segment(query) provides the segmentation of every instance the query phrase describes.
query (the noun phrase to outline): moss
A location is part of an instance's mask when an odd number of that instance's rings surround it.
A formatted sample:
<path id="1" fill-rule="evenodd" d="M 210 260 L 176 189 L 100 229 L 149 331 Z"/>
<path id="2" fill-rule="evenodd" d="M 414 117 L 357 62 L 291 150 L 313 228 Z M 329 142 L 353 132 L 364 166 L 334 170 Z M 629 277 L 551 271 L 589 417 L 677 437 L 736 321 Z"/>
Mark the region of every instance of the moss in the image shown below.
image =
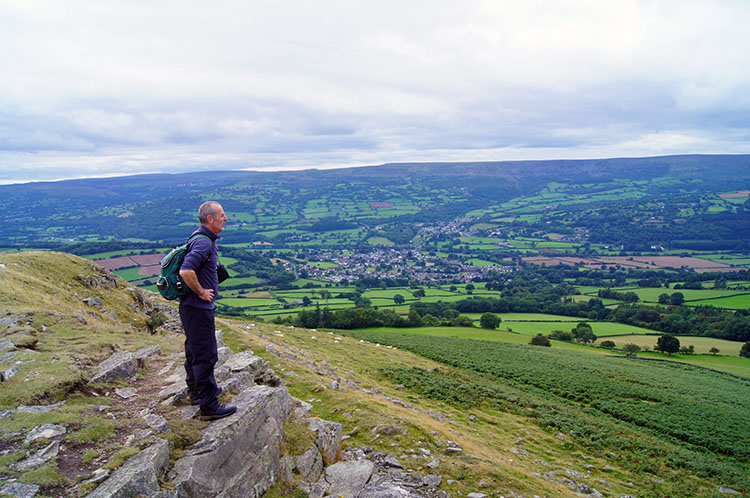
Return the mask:
<path id="1" fill-rule="evenodd" d="M 81 459 L 81 463 L 85 465 L 91 464 L 90 463 L 101 455 L 100 451 L 96 449 L 91 449 L 84 454 Z"/>
<path id="2" fill-rule="evenodd" d="M 300 422 L 292 420 L 284 422 L 283 429 L 283 447 L 287 454 L 294 456 L 300 456 L 314 445 L 315 439 L 313 432 Z"/>
<path id="3" fill-rule="evenodd" d="M 125 447 L 113 454 L 103 468 L 114 470 L 120 467 L 130 458 L 134 456 L 140 452 L 140 449 L 131 447 Z"/>
<path id="4" fill-rule="evenodd" d="M 42 487 L 55 487 L 68 486 L 71 484 L 71 480 L 59 472 L 57 468 L 56 459 L 52 459 L 50 464 L 31 470 L 24 472 L 19 480 L 22 482 L 32 483 L 37 484 Z"/>
<path id="5" fill-rule="evenodd" d="M 70 434 L 70 437 L 80 443 L 95 443 L 104 439 L 114 433 L 118 426 L 118 424 L 113 420 L 100 417 L 86 417 L 80 430 Z"/>

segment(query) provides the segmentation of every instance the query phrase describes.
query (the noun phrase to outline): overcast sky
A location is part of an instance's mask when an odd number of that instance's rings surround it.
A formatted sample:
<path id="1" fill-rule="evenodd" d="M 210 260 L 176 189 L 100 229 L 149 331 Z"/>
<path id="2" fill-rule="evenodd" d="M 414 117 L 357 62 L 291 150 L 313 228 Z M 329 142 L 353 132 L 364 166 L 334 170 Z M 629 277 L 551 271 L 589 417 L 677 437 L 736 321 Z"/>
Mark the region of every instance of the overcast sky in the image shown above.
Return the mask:
<path id="1" fill-rule="evenodd" d="M 750 153 L 750 0 L 397 0 L 179 0 L 0 0 L 0 183 L 125 174 L 220 169 L 289 169 L 355 166 L 395 162 L 621 157 L 690 153 Z"/>

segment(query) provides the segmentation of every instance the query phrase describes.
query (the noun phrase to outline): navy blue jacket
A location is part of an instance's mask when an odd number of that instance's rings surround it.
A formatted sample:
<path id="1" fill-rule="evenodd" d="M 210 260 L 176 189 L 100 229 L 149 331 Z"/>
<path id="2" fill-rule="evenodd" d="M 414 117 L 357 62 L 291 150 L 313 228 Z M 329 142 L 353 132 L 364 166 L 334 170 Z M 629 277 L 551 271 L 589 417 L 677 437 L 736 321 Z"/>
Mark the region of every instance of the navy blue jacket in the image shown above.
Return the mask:
<path id="1" fill-rule="evenodd" d="M 199 234 L 208 236 L 210 240 L 203 237 L 199 237 L 192 241 L 182 264 L 181 270 L 191 270 L 195 271 L 199 282 L 204 289 L 214 289 L 214 301 L 218 293 L 218 286 L 217 267 L 218 257 L 216 247 L 216 241 L 219 237 L 206 227 L 202 225 L 191 235 Z M 181 305 L 185 305 L 207 309 L 214 309 L 214 302 L 208 302 L 201 299 L 198 295 L 191 291 L 186 296 L 181 299 Z"/>

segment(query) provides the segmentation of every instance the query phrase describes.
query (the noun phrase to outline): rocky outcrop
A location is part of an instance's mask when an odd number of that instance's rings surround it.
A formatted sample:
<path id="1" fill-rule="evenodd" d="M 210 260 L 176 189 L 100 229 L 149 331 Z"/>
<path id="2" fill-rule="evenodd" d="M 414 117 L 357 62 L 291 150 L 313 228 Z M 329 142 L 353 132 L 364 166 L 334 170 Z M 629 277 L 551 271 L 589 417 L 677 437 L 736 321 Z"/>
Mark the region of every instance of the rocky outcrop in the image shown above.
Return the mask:
<path id="1" fill-rule="evenodd" d="M 169 458 L 169 442 L 159 439 L 155 443 L 128 460 L 105 481 L 96 488 L 92 493 L 88 494 L 86 498 L 127 498 L 137 496 L 157 497 L 162 496 L 168 496 L 168 494 L 162 493 L 159 486 L 159 479 L 165 471 Z"/>
<path id="2" fill-rule="evenodd" d="M 111 356 L 99 365 L 98 372 L 90 379 L 89 384 L 96 383 L 104 383 L 113 381 L 119 379 L 131 379 L 135 377 L 137 372 L 137 364 L 132 353 L 125 351 L 118 351 Z"/>
<path id="3" fill-rule="evenodd" d="M 258 385 L 243 391 L 231 401 L 237 406 L 237 413 L 213 423 L 205 430 L 203 439 L 192 448 L 185 457 L 177 461 L 170 477 L 175 483 L 179 496 L 197 498 L 216 496 L 237 497 L 259 497 L 276 481 L 280 471 L 282 430 L 283 423 L 291 411 L 291 398 L 285 388 Z"/>

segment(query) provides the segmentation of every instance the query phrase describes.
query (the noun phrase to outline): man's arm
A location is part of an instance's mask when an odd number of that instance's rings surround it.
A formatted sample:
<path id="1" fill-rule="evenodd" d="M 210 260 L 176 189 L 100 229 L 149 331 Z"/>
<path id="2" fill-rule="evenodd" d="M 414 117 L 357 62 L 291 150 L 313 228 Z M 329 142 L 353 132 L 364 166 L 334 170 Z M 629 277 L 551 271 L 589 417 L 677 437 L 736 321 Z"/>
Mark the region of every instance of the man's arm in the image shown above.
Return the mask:
<path id="1" fill-rule="evenodd" d="M 203 301 L 212 302 L 214 298 L 214 289 L 204 289 L 201 285 L 194 270 L 180 270 L 180 275 L 189 288 L 199 296 Z"/>

